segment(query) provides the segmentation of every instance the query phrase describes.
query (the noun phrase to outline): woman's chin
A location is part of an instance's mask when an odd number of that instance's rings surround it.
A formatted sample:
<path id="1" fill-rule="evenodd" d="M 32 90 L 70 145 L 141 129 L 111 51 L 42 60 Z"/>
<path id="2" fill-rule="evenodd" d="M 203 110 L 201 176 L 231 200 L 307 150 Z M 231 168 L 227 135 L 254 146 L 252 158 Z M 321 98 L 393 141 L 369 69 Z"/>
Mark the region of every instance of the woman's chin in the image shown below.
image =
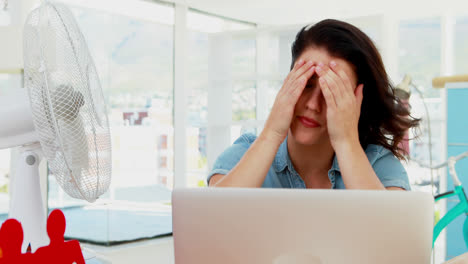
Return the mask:
<path id="1" fill-rule="evenodd" d="M 320 142 L 320 135 L 317 133 L 302 133 L 298 131 L 296 133 L 292 133 L 292 136 L 297 143 L 304 145 L 314 145 Z"/>

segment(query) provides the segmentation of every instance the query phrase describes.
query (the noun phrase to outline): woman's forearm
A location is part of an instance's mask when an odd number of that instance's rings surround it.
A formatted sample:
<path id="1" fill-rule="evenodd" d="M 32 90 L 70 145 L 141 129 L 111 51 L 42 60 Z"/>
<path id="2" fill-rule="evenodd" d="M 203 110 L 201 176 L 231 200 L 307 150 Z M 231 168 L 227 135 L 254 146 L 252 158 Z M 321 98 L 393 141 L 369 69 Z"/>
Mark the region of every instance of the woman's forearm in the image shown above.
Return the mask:
<path id="1" fill-rule="evenodd" d="M 225 175 L 214 184 L 210 184 L 210 186 L 221 187 L 261 187 L 269 170 L 277 152 L 282 140 L 278 138 L 269 136 L 265 133 L 262 133 L 252 144 L 238 163 L 229 173 Z"/>
<path id="2" fill-rule="evenodd" d="M 385 188 L 375 173 L 366 155 L 359 142 L 350 142 L 347 144 L 341 144 L 335 149 L 341 174 L 342 174 L 343 181 L 347 189 L 365 189 L 384 190 Z"/>

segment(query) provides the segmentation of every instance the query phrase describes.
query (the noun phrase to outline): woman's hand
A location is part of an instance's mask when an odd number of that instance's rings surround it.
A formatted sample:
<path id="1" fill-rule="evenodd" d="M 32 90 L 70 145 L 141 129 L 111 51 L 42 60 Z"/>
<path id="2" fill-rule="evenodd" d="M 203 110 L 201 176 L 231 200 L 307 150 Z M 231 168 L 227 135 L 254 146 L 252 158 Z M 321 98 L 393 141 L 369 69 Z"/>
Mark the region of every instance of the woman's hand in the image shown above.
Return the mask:
<path id="1" fill-rule="evenodd" d="M 313 66 L 313 61 L 306 62 L 301 59 L 295 65 L 284 81 L 283 85 L 277 95 L 273 106 L 262 133 L 263 135 L 277 143 L 281 143 L 287 135 L 291 124 L 295 106 L 305 87 L 309 79 L 314 73 L 315 66 Z"/>
<path id="2" fill-rule="evenodd" d="M 327 105 L 327 127 L 332 146 L 337 152 L 337 148 L 350 143 L 354 144 L 357 142 L 359 145 L 358 124 L 363 96 L 363 84 L 360 84 L 356 87 L 345 72 L 335 61 L 331 61 L 329 67 L 320 62 L 315 70 L 318 76 L 321 89 Z"/>

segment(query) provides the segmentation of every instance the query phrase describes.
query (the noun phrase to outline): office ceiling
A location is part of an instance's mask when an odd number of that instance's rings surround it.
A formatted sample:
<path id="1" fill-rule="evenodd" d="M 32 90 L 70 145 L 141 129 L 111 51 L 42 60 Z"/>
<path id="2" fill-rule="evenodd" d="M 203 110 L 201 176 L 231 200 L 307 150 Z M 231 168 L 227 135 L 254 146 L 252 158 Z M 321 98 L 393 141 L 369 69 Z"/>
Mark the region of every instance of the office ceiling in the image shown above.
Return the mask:
<path id="1" fill-rule="evenodd" d="M 446 14 L 468 14 L 468 0 L 386 0 L 324 0 L 320 1 L 316 0 L 179 0 L 169 0 L 175 2 L 183 2 L 196 9 L 211 13 L 244 21 L 253 22 L 262 25 L 280 25 L 301 24 L 319 20 L 325 18 L 348 18 L 364 16 L 370 16 L 383 14 L 399 18 L 428 17 L 438 16 Z"/>

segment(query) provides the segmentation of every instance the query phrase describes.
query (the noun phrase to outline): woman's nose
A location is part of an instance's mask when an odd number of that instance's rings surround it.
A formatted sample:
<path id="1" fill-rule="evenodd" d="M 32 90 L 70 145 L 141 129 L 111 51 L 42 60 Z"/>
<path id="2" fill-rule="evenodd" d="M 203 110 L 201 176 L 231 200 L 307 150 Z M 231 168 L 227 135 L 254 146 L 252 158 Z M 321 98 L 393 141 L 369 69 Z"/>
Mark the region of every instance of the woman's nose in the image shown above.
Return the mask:
<path id="1" fill-rule="evenodd" d="M 322 108 L 322 95 L 321 90 L 319 87 L 315 87 L 312 92 L 309 93 L 308 96 L 306 103 L 307 110 L 308 109 L 317 112 L 321 112 Z"/>

